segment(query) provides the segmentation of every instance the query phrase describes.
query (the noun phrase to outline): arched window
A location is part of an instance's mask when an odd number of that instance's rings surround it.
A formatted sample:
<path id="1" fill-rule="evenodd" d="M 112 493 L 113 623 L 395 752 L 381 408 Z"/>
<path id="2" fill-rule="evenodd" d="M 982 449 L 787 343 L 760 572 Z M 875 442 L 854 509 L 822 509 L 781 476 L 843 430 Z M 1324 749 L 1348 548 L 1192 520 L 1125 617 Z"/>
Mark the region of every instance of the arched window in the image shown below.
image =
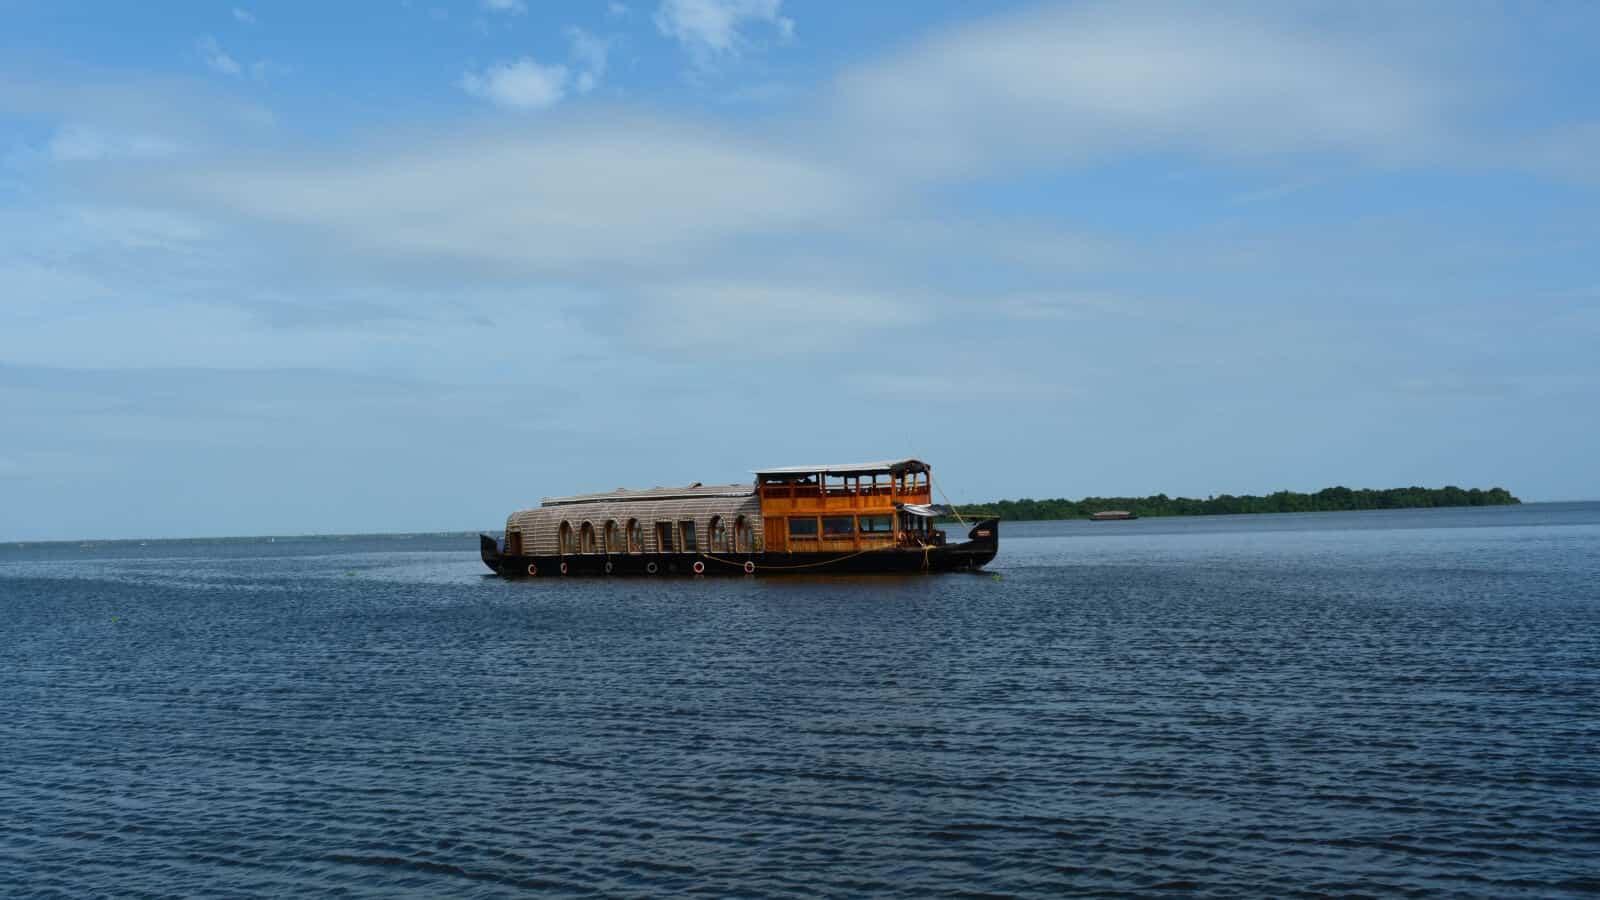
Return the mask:
<path id="1" fill-rule="evenodd" d="M 580 526 L 579 541 L 579 552 L 585 554 L 593 554 L 597 552 L 595 530 L 593 524 L 586 521 Z"/>
<path id="2" fill-rule="evenodd" d="M 627 553 L 643 553 L 643 533 L 642 526 L 636 518 L 630 518 L 627 522 L 626 530 L 627 546 Z"/>
<path id="3" fill-rule="evenodd" d="M 746 517 L 741 515 L 736 518 L 734 528 L 735 551 L 742 553 L 750 552 L 752 547 L 752 531 Z"/>
<path id="4" fill-rule="evenodd" d="M 725 552 L 727 548 L 726 543 L 727 538 L 725 524 L 722 516 L 714 516 L 710 519 L 709 528 L 709 534 L 710 548 L 712 552 Z"/>
<path id="5" fill-rule="evenodd" d="M 606 522 L 604 528 L 604 549 L 607 554 L 625 552 L 625 548 L 622 542 L 622 533 L 617 521 L 613 519 Z"/>
<path id="6" fill-rule="evenodd" d="M 577 549 L 575 537 L 570 522 L 564 520 L 560 523 L 558 534 L 559 553 L 564 555 L 575 553 Z"/>

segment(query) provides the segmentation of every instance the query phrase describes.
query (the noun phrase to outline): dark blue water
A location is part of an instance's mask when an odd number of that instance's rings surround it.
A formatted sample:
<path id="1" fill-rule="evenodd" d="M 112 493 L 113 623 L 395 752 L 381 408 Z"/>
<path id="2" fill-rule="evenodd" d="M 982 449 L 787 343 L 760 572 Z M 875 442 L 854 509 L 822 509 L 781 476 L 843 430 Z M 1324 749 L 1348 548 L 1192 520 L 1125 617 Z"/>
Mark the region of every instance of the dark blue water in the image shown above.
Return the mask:
<path id="1" fill-rule="evenodd" d="M 501 581 L 481 574 L 473 537 L 126 543 L 0 547 L 0 893 L 19 896 L 473 896 L 702 893 L 716 896 L 1196 893 L 1215 896 L 1446 895 L 1542 897 L 1600 892 L 1600 504 L 1473 510 L 1007 525 L 995 574 L 847 580 Z"/>

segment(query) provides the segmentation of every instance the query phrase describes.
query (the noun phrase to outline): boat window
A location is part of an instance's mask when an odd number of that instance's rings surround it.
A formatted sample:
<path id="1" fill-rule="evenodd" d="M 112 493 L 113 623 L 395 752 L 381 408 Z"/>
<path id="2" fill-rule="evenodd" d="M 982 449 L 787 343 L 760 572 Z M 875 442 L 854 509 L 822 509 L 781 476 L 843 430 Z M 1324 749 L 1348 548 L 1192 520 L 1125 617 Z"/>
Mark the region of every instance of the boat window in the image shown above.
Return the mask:
<path id="1" fill-rule="evenodd" d="M 570 522 L 563 520 L 559 524 L 558 538 L 559 552 L 563 554 L 576 553 L 576 544 L 575 537 Z"/>
<path id="2" fill-rule="evenodd" d="M 858 530 L 864 535 L 884 535 L 891 534 L 893 530 L 893 520 L 891 516 L 884 515 L 880 516 L 858 516 Z"/>
<path id="3" fill-rule="evenodd" d="M 628 519 L 626 529 L 627 553 L 642 553 L 644 542 L 642 524 L 636 519 Z"/>
<path id="4" fill-rule="evenodd" d="M 624 552 L 624 546 L 622 542 L 622 533 L 616 520 L 608 520 L 604 527 L 604 550 L 607 554 Z"/>
<path id="5" fill-rule="evenodd" d="M 586 521 L 580 526 L 579 547 L 579 552 L 586 554 L 592 554 L 597 552 L 595 528 L 592 523 Z"/>
<path id="6" fill-rule="evenodd" d="M 725 523 L 721 516 L 712 516 L 709 525 L 709 533 L 710 549 L 714 552 L 722 552 L 727 550 L 727 539 Z"/>
<path id="7" fill-rule="evenodd" d="M 673 535 L 673 526 L 671 522 L 658 522 L 655 524 L 657 552 L 664 553 L 674 552 Z"/>
<path id="8" fill-rule="evenodd" d="M 512 530 L 507 533 L 506 549 L 507 554 L 514 556 L 520 556 L 523 552 L 523 538 L 521 530 Z"/>
<path id="9" fill-rule="evenodd" d="M 752 544 L 752 532 L 749 524 L 744 516 L 738 516 L 735 521 L 735 552 L 750 552 Z"/>
<path id="10" fill-rule="evenodd" d="M 840 517 L 825 517 L 821 520 L 823 536 L 829 538 L 850 538 L 854 536 L 854 519 L 848 515 Z"/>
<path id="11" fill-rule="evenodd" d="M 815 517 L 794 518 L 787 519 L 790 539 L 798 539 L 815 540 L 818 535 L 818 523 Z"/>
<path id="12" fill-rule="evenodd" d="M 683 520 L 678 523 L 682 544 L 682 549 L 687 552 L 694 552 L 698 550 L 696 529 L 694 520 Z"/>
<path id="13" fill-rule="evenodd" d="M 902 513 L 900 517 L 900 529 L 902 533 L 917 536 L 927 532 L 929 519 L 923 517 Z"/>

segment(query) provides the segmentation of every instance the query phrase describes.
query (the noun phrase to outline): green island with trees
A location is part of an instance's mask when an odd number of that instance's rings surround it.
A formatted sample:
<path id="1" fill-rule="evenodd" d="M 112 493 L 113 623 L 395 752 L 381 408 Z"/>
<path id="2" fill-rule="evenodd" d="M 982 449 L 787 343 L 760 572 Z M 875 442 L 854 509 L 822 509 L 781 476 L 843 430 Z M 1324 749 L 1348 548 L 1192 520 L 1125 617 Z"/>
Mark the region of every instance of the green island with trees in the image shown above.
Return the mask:
<path id="1" fill-rule="evenodd" d="M 1037 500 L 1028 498 L 955 506 L 964 518 L 998 517 L 1004 520 L 1045 520 L 1086 518 L 1097 512 L 1120 510 L 1134 513 L 1141 517 L 1215 515 L 1513 505 L 1522 502 L 1502 487 L 1463 489 L 1452 485 L 1440 488 L 1408 487 L 1373 490 L 1335 486 L 1312 493 L 1280 491 L 1265 496 L 1224 494 L 1203 499 L 1172 497 L 1162 494 L 1145 497 L 1088 497 L 1076 501 L 1064 498 Z"/>

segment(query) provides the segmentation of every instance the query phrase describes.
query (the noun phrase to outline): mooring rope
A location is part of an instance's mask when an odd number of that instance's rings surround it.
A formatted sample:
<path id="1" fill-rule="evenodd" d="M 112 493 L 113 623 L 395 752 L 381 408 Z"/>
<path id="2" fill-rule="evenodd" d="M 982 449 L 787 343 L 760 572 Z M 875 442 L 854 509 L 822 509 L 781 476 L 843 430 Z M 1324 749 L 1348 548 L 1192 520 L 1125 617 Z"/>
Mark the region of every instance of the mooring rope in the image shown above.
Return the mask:
<path id="1" fill-rule="evenodd" d="M 956 506 L 950 502 L 949 498 L 938 484 L 933 478 L 930 470 L 929 475 L 930 483 L 934 486 L 949 507 L 961 525 L 965 527 L 966 523 Z"/>

